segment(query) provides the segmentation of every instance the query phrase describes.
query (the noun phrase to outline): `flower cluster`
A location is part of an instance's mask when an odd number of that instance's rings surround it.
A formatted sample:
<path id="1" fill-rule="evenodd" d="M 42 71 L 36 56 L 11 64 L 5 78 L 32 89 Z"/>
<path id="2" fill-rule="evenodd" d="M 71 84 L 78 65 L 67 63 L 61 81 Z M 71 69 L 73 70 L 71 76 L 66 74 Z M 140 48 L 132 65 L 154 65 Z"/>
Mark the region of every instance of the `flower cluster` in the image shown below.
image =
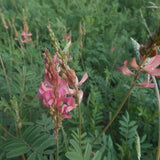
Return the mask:
<path id="1" fill-rule="evenodd" d="M 143 56 L 139 65 L 138 65 L 136 61 L 136 58 L 133 58 L 129 63 L 129 65 L 135 69 L 135 70 L 139 70 L 141 72 L 146 72 L 148 74 L 147 79 L 147 81 L 143 83 L 139 83 L 138 86 L 148 88 L 152 88 L 154 87 L 154 83 L 150 83 L 150 75 L 155 76 L 159 78 L 160 78 L 160 69 L 156 68 L 160 65 L 160 55 L 156 55 L 152 57 L 146 57 L 144 60 Z M 134 77 L 134 73 L 127 67 L 128 61 L 124 61 L 124 63 L 123 67 L 117 67 L 117 69 L 121 72 L 126 75 L 133 75 Z"/>
<path id="2" fill-rule="evenodd" d="M 24 40 L 21 40 L 21 43 L 26 43 L 30 41 L 32 41 L 32 37 L 31 39 L 32 33 L 29 33 L 29 29 L 27 23 L 27 18 L 24 14 L 23 12 L 23 20 L 24 30 L 21 34 L 22 37 L 23 35 Z"/>
<path id="3" fill-rule="evenodd" d="M 58 59 L 55 55 L 53 58 L 48 54 L 48 50 L 46 50 L 44 54 L 45 58 L 45 75 L 44 82 L 41 82 L 38 97 L 42 99 L 43 99 L 43 104 L 51 109 L 52 116 L 54 117 L 54 123 L 58 123 L 58 127 L 60 125 L 63 119 L 67 118 L 71 118 L 73 116 L 72 115 L 68 113 L 75 108 L 76 108 L 75 100 L 74 100 L 73 96 L 78 95 L 79 103 L 78 101 L 79 104 L 82 98 L 83 94 L 84 93 L 80 90 L 75 90 L 72 84 L 75 83 L 74 85 L 80 86 L 87 78 L 88 76 L 89 75 L 85 74 L 80 82 L 79 83 L 77 77 L 75 74 L 74 70 L 71 70 L 68 65 L 64 65 L 67 66 L 68 70 L 63 73 L 62 66 L 62 60 Z M 70 86 L 71 87 L 73 88 L 71 90 Z"/>
<path id="4" fill-rule="evenodd" d="M 71 118 L 71 115 L 67 112 L 69 112 L 76 107 L 75 102 L 73 97 L 68 97 L 67 94 L 69 94 L 69 87 L 65 80 L 62 79 L 59 74 L 59 68 L 56 64 L 57 62 L 56 57 L 52 58 L 48 55 L 47 56 L 47 52 L 44 53 L 45 57 L 45 61 L 46 65 L 45 70 L 45 77 L 44 82 L 41 82 L 38 96 L 43 99 L 43 103 L 46 107 L 50 107 L 53 112 L 58 112 L 61 118 Z"/>
<path id="5" fill-rule="evenodd" d="M 21 40 L 22 43 L 27 43 L 28 41 L 32 41 L 32 37 L 31 39 L 32 33 L 26 33 L 24 30 L 21 34 L 22 37 L 23 35 L 24 40 Z"/>

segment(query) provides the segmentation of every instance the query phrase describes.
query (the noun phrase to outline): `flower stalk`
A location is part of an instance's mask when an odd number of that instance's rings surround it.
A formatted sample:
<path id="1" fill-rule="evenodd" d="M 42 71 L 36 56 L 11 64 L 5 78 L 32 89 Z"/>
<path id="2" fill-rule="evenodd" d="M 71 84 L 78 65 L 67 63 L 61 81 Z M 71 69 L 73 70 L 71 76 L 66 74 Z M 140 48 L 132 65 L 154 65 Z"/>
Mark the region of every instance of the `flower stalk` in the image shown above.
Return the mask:
<path id="1" fill-rule="evenodd" d="M 66 151 L 68 151 L 68 144 L 66 134 L 64 129 L 62 125 L 61 128 L 62 132 L 65 145 Z"/>
<path id="2" fill-rule="evenodd" d="M 158 134 L 159 132 L 158 137 L 158 142 L 157 153 L 156 160 L 159 160 L 160 158 L 160 96 L 158 87 L 155 76 L 152 76 L 152 79 L 154 83 L 155 87 L 155 91 L 157 99 L 158 110 L 159 124 L 159 131 Z"/>
<path id="3" fill-rule="evenodd" d="M 72 46 L 71 41 L 71 37 L 67 35 L 66 31 L 65 30 L 65 35 L 63 39 L 63 41 L 66 41 L 67 43 L 63 50 L 60 46 L 60 45 L 54 33 L 50 27 L 49 25 L 48 27 L 48 31 L 49 29 L 50 36 L 54 45 L 56 52 L 56 54 L 58 61 L 60 67 L 61 73 L 62 78 L 65 80 L 70 88 L 68 90 L 68 94 L 69 94 L 76 98 L 77 102 L 78 109 L 79 121 L 79 146 L 81 146 L 81 113 L 80 104 L 82 100 L 83 95 L 83 91 L 79 89 L 79 85 L 80 86 L 87 80 L 88 76 L 88 75 L 86 72 L 83 76 L 81 80 L 82 81 L 78 81 L 78 79 L 74 70 L 70 68 L 68 64 L 67 63 L 69 59 L 70 61 L 69 52 L 69 48 Z"/>

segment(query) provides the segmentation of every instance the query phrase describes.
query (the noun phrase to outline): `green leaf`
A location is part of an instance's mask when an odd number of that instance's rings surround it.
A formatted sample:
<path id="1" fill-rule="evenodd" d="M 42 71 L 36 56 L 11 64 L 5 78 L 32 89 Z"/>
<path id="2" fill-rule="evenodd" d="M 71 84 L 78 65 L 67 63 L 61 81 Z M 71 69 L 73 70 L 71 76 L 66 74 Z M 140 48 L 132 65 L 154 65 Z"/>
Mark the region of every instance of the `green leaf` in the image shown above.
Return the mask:
<path id="1" fill-rule="evenodd" d="M 32 155 L 31 153 L 27 160 L 37 160 L 37 154 L 36 153 L 32 153 Z"/>
<path id="2" fill-rule="evenodd" d="M 101 160 L 101 157 L 102 155 L 100 151 L 97 151 L 93 159 L 91 160 Z"/>
<path id="3" fill-rule="evenodd" d="M 26 144 L 20 141 L 15 141 L 15 142 L 7 145 L 4 147 L 8 150 L 12 150 L 14 148 L 27 147 Z"/>
<path id="4" fill-rule="evenodd" d="M 65 154 L 68 159 L 71 160 L 83 160 L 83 158 L 81 154 L 82 153 L 72 152 L 68 152 Z"/>
<path id="5" fill-rule="evenodd" d="M 54 160 L 52 153 L 49 158 L 49 160 Z"/>
<path id="6" fill-rule="evenodd" d="M 27 135 L 25 139 L 26 139 L 27 142 L 31 142 L 35 141 L 36 137 L 39 136 L 39 135 L 41 131 L 40 127 L 35 127 L 34 125 L 34 129 Z"/>
<path id="7" fill-rule="evenodd" d="M 76 152 L 77 151 L 79 154 L 80 152 L 82 156 L 81 147 L 80 149 L 79 145 L 75 140 L 71 139 L 70 142 L 74 148 Z"/>
<path id="8" fill-rule="evenodd" d="M 71 41 L 69 41 L 66 45 L 64 49 L 63 50 L 64 53 L 67 53 L 69 50 L 71 43 Z"/>
<path id="9" fill-rule="evenodd" d="M 136 122 L 135 121 L 131 121 L 128 125 L 130 127 L 134 126 L 135 124 L 136 126 Z"/>
<path id="10" fill-rule="evenodd" d="M 51 137 L 50 137 L 44 141 L 42 141 L 41 145 L 36 149 L 38 150 L 36 151 L 41 152 L 54 144 L 54 140 L 52 135 Z"/>
<path id="11" fill-rule="evenodd" d="M 35 127 L 36 126 L 32 126 L 28 127 L 23 133 L 22 136 L 24 137 L 28 136 Z"/>
<path id="12" fill-rule="evenodd" d="M 18 148 L 15 149 L 15 148 L 7 153 L 7 158 L 11 158 L 19 156 L 25 154 L 23 153 L 27 153 L 30 149 L 29 147 L 25 146 Z"/>
<path id="13" fill-rule="evenodd" d="M 92 149 L 91 145 L 88 143 L 86 148 L 84 156 L 84 160 L 89 160 L 90 158 L 91 153 Z"/>
<path id="14" fill-rule="evenodd" d="M 49 135 L 48 134 L 44 134 L 42 135 L 41 135 L 35 139 L 35 140 L 32 144 L 33 149 L 34 148 L 39 146 L 47 139 Z"/>

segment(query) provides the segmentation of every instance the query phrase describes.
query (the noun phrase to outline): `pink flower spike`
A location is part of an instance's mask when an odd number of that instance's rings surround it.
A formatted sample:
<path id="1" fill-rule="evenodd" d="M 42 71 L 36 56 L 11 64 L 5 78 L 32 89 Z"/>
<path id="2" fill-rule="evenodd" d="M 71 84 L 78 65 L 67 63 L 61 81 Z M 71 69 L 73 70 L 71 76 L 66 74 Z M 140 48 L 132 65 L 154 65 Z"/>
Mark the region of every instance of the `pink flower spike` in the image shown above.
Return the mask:
<path id="1" fill-rule="evenodd" d="M 134 73 L 129 70 L 127 66 L 128 61 L 126 59 L 124 62 L 124 66 L 122 67 L 117 67 L 117 71 L 118 70 L 124 74 L 127 75 L 134 75 Z"/>
<path id="2" fill-rule="evenodd" d="M 85 73 L 82 78 L 80 82 L 79 82 L 77 86 L 81 86 L 87 79 L 88 78 L 88 74 L 86 73 Z"/>
<path id="3" fill-rule="evenodd" d="M 132 59 L 129 64 L 130 64 L 130 66 L 136 69 L 139 69 L 139 67 L 136 61 L 136 58 L 135 57 L 133 58 Z"/>

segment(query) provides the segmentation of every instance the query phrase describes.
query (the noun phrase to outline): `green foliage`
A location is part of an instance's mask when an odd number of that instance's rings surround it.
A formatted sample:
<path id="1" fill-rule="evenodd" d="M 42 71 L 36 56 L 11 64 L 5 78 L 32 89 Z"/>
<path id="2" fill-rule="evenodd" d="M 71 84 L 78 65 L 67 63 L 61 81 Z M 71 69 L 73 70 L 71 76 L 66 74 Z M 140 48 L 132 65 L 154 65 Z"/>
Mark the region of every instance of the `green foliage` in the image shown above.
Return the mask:
<path id="1" fill-rule="evenodd" d="M 74 159 L 79 160 L 91 160 L 89 159 L 94 160 L 101 160 L 102 153 L 99 151 L 97 151 L 97 152 L 93 154 L 92 152 L 92 148 L 90 144 L 88 143 L 87 143 L 84 153 L 82 152 L 81 148 L 80 148 L 78 143 L 72 139 L 71 138 L 70 142 L 72 146 L 72 147 L 70 151 L 66 153 L 66 157 L 70 160 L 76 160 Z"/>
<path id="2" fill-rule="evenodd" d="M 0 127 L 1 125 L 0 134 L 0 159 L 4 160 L 9 159 L 17 160 L 24 154 L 28 160 L 37 159 L 41 160 L 54 159 L 56 150 L 54 139 L 52 119 L 48 117 L 48 108 L 43 107 L 41 101 L 36 97 L 40 82 L 43 78 L 44 72 L 43 53 L 46 47 L 53 56 L 56 50 L 52 45 L 47 27 L 49 23 L 62 47 L 66 53 L 70 44 L 67 44 L 62 40 L 66 32 L 72 36 L 72 46 L 70 49 L 70 55 L 74 58 L 69 63 L 71 68 L 75 70 L 80 80 L 84 72 L 88 72 L 89 78 L 81 88 L 84 92 L 83 101 L 81 105 L 82 119 L 82 147 L 78 146 L 78 110 L 72 111 L 72 118 L 63 122 L 65 131 L 67 135 L 67 139 L 70 143 L 70 148 L 67 154 L 64 145 L 64 139 L 61 132 L 59 136 L 60 144 L 60 159 L 75 159 L 96 160 L 100 159 L 105 160 L 133 160 L 137 159 L 136 153 L 135 138 L 138 134 L 140 138 L 141 156 L 143 158 L 149 154 L 157 146 L 158 124 L 156 102 L 154 91 L 150 90 L 135 88 L 124 107 L 119 116 L 119 121 L 115 121 L 108 130 L 94 146 L 90 144 L 92 141 L 110 120 L 112 116 L 124 97 L 131 84 L 132 77 L 125 77 L 115 70 L 116 66 L 122 66 L 124 60 L 137 56 L 134 50 L 140 46 L 135 42 L 144 43 L 148 35 L 142 20 L 140 13 L 140 8 L 152 33 L 158 25 L 160 11 L 158 2 L 146 0 L 135 1 L 119 0 L 72 0 L 51 1 L 43 0 L 0 0 L 0 22 L 3 17 L 8 27 L 7 31 L 2 23 L 0 23 Z M 24 29 L 23 22 L 23 12 L 27 18 L 29 32 L 32 32 L 32 41 L 26 44 L 21 43 L 22 38 L 21 34 Z M 147 159 L 155 159 L 155 152 Z M 20 38 L 16 40 L 15 30 L 16 30 Z M 146 78 L 142 75 L 139 82 Z M 19 128 L 21 132 L 21 138 L 18 134 Z M 129 112 L 125 112 L 125 106 Z M 130 40 L 131 36 L 134 40 Z M 132 45 L 133 41 L 134 47 Z"/>
<path id="3" fill-rule="evenodd" d="M 122 120 L 119 121 L 120 125 L 119 130 L 120 128 L 120 135 L 123 137 L 119 140 L 121 141 L 121 145 L 117 144 L 118 147 L 121 152 L 121 159 L 126 160 L 124 159 L 128 160 L 126 159 L 131 159 L 131 157 L 134 157 L 135 153 L 134 145 L 133 144 L 135 141 L 135 137 L 137 134 L 137 130 L 138 126 L 137 126 L 135 121 L 130 121 L 130 118 L 128 112 L 126 112 L 125 115 L 122 116 Z"/>
<path id="4" fill-rule="evenodd" d="M 42 120 L 37 121 L 37 124 L 33 124 L 25 129 L 23 131 L 21 138 L 15 138 L 17 137 L 11 138 L 10 138 L 4 142 L 3 146 L 6 153 L 6 157 L 9 158 L 17 157 L 21 155 L 26 154 L 28 158 L 27 159 L 31 160 L 44 159 L 48 157 L 53 157 L 54 150 L 49 149 L 55 145 L 54 135 L 50 134 L 52 121 L 50 120 L 52 119 L 45 117 L 47 116 L 43 114 L 42 116 Z"/>

